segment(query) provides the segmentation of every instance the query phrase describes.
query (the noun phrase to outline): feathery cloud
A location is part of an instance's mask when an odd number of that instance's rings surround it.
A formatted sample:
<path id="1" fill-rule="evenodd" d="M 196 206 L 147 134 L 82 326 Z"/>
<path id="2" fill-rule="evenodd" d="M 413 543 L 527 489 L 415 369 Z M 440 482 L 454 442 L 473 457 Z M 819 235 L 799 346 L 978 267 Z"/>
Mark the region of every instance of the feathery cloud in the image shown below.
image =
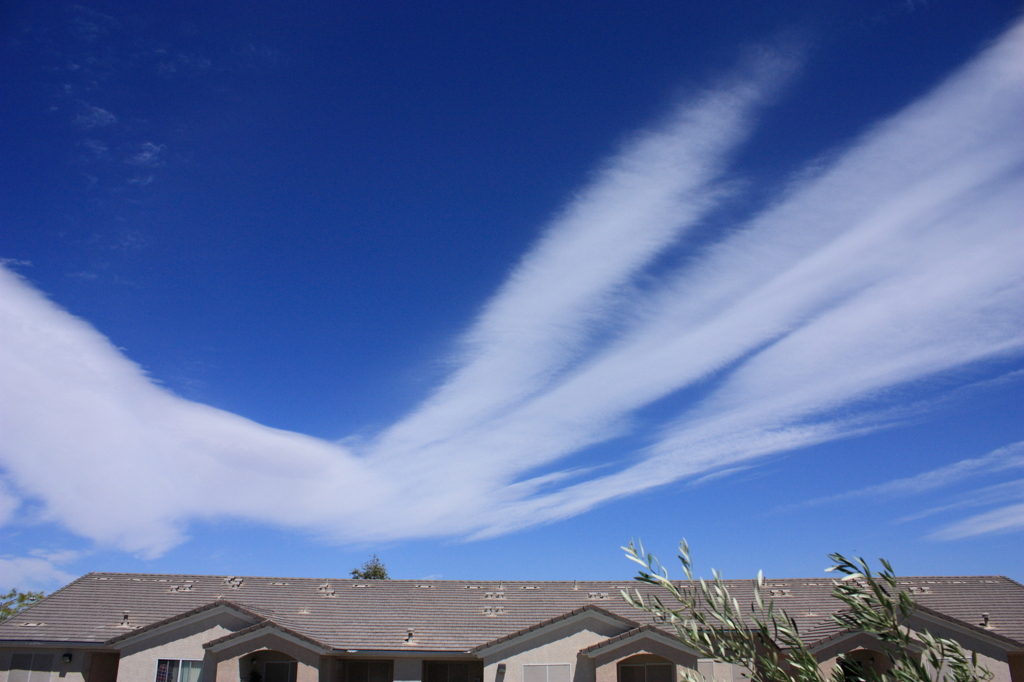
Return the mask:
<path id="1" fill-rule="evenodd" d="M 454 371 L 423 404 L 355 452 L 343 445 L 266 427 L 225 411 L 187 401 L 161 388 L 87 323 L 62 310 L 16 275 L 0 267 L 0 372 L 9 388 L 0 397 L 0 462 L 13 495 L 39 502 L 46 518 L 95 541 L 153 557 L 184 540 L 190 520 L 231 517 L 311 530 L 339 540 L 497 534 L 579 513 L 605 501 L 691 476 L 705 475 L 764 456 L 885 426 L 876 409 L 888 394 L 926 378 L 1024 350 L 1019 301 L 1024 299 L 1024 135 L 1018 119 L 1024 100 L 1024 25 L 1020 25 L 933 92 L 858 138 L 831 163 L 798 180 L 760 214 L 667 272 L 651 266 L 729 196 L 728 160 L 754 131 L 757 114 L 794 68 L 792 60 L 771 55 L 682 106 L 659 126 L 637 136 L 567 205 L 466 332 Z M 705 399 L 683 407 L 651 433 L 648 446 L 602 467 L 549 470 L 563 458 L 634 430 L 638 412 L 695 385 L 707 387 Z M 1011 511 L 974 527 L 1015 527 Z"/>

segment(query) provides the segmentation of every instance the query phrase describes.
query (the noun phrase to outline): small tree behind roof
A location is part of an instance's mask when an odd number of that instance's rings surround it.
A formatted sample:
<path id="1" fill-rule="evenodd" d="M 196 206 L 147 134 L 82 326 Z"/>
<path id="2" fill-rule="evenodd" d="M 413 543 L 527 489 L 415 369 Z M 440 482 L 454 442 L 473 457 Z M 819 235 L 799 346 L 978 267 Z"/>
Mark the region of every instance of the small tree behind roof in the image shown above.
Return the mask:
<path id="1" fill-rule="evenodd" d="M 355 579 L 370 580 L 386 580 L 390 579 L 385 566 L 381 561 L 377 554 L 373 554 L 371 558 L 360 567 L 351 571 L 351 577 Z"/>
<path id="2" fill-rule="evenodd" d="M 16 589 L 12 589 L 11 591 L 0 596 L 0 621 L 5 620 L 18 612 L 43 598 L 45 596 L 44 592 L 34 592 L 30 591 L 24 592 L 20 592 Z"/>

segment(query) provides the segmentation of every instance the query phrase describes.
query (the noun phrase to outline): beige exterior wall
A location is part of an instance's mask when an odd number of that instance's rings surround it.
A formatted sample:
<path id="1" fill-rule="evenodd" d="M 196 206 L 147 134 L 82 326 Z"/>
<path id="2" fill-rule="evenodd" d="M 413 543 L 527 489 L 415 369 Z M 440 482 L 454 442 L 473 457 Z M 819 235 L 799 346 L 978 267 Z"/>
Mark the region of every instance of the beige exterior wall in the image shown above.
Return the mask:
<path id="1" fill-rule="evenodd" d="M 595 618 L 587 618 L 535 634 L 524 636 L 523 640 L 484 657 L 484 682 L 522 682 L 523 666 L 535 664 L 570 664 L 573 682 L 594 682 L 594 667 L 591 660 L 578 654 L 580 650 L 623 632 L 626 628 L 617 624 L 613 625 Z M 497 676 L 498 663 L 505 663 L 506 671 L 502 679 Z"/>
<path id="2" fill-rule="evenodd" d="M 51 654 L 53 658 L 53 666 L 49 682 L 87 682 L 88 672 L 90 668 L 92 653 L 88 650 L 69 648 L 37 647 L 26 646 L 22 647 L 14 646 L 0 648 L 0 682 L 7 682 L 11 659 L 12 655 L 16 653 L 32 653 Z M 71 662 L 66 664 L 61 660 L 62 654 L 70 653 L 72 657 Z"/>
<path id="3" fill-rule="evenodd" d="M 254 637 L 246 637 L 242 641 L 215 652 L 209 652 L 204 663 L 204 682 L 247 682 L 254 657 L 258 666 L 269 661 L 296 661 L 295 682 L 321 682 L 321 661 L 323 657 L 319 653 L 282 636 L 270 629 L 266 629 Z M 205 677 L 208 670 L 214 671 L 214 677 Z M 325 669 L 329 670 L 330 665 L 324 665 Z"/>
<path id="4" fill-rule="evenodd" d="M 180 626 L 161 630 L 150 636 L 142 635 L 140 639 L 127 642 L 121 648 L 121 656 L 119 664 L 117 682 L 154 682 L 158 659 L 205 660 L 204 643 L 251 625 L 252 621 L 244 619 L 229 612 L 222 612 L 184 622 Z M 204 677 L 208 679 L 206 669 L 204 665 Z"/>
<path id="5" fill-rule="evenodd" d="M 874 652 L 874 668 L 878 673 L 888 669 L 888 661 L 881 642 L 873 636 L 864 633 L 841 639 L 834 643 L 815 652 L 815 656 L 819 662 L 824 676 L 828 678 L 837 664 L 839 655 L 853 652 L 866 663 L 868 652 Z M 976 656 L 979 665 L 990 671 L 994 676 L 991 682 L 1011 682 L 1010 667 L 1003 653 L 994 647 L 962 633 L 929 624 L 927 628 L 933 634 L 958 641 L 964 649 Z"/>
<path id="6" fill-rule="evenodd" d="M 618 682 L 618 664 L 626 660 L 635 658 L 635 662 L 645 662 L 666 661 L 675 664 L 676 668 L 674 679 L 679 680 L 679 666 L 683 666 L 696 670 L 698 665 L 698 660 L 696 656 L 660 641 L 645 637 L 639 636 L 625 641 L 620 646 L 610 647 L 608 651 L 598 653 L 593 660 L 595 667 L 595 682 Z"/>

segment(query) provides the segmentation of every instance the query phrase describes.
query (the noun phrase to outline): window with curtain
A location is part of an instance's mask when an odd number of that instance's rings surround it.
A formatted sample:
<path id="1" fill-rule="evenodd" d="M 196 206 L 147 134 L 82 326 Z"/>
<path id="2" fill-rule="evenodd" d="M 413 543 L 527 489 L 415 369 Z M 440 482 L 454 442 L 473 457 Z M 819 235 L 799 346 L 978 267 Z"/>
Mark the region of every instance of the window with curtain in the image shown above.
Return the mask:
<path id="1" fill-rule="evenodd" d="M 202 669 L 202 660 L 159 659 L 158 663 L 155 682 L 200 682 Z"/>
<path id="2" fill-rule="evenodd" d="M 12 655 L 8 678 L 8 682 L 49 682 L 53 664 L 53 654 L 27 653 L 16 653 Z"/>

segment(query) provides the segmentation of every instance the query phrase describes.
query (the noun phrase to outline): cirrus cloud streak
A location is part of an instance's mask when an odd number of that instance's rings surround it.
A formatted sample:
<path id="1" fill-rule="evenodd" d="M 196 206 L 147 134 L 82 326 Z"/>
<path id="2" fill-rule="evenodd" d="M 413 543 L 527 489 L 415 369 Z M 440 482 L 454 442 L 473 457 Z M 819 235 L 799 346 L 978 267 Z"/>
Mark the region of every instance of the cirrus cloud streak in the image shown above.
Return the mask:
<path id="1" fill-rule="evenodd" d="M 343 541 L 438 536 L 485 537 L 571 516 L 614 498 L 781 452 L 886 426 L 878 406 L 901 387 L 998 358 L 1019 357 L 1024 345 L 1019 302 L 1024 299 L 1024 135 L 1018 117 L 1024 106 L 1024 27 L 1019 25 L 935 91 L 862 135 L 827 164 L 795 181 L 759 214 L 667 269 L 660 260 L 719 206 L 732 200 L 728 160 L 756 131 L 756 117 L 795 68 L 792 59 L 765 52 L 756 64 L 681 106 L 660 125 L 630 141 L 562 211 L 465 333 L 452 373 L 425 402 L 358 450 L 261 425 L 237 415 L 182 399 L 157 384 L 90 325 L 61 309 L 16 275 L 0 266 L 0 462 L 10 499 L 38 502 L 43 517 L 105 545 L 155 557 L 184 540 L 190 521 L 229 517 L 306 529 Z M 698 386 L 705 397 L 676 407 L 674 416 L 651 427 L 646 445 L 600 467 L 555 469 L 559 461 L 644 426 L 641 411 Z M 974 529 L 1014 527 L 1011 507 Z M 974 532 L 950 529 L 949 538 Z"/>

